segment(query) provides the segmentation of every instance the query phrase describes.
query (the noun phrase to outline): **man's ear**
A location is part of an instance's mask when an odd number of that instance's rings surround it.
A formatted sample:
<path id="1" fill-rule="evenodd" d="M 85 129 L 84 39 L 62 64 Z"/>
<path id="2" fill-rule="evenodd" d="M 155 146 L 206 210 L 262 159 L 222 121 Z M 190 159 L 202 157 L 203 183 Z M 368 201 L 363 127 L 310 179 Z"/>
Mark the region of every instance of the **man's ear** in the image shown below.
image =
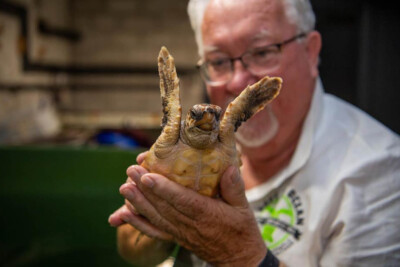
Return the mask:
<path id="1" fill-rule="evenodd" d="M 318 74 L 319 55 L 322 45 L 322 39 L 320 33 L 317 31 L 311 31 L 307 36 L 307 50 L 309 62 L 310 69 L 313 76 L 317 78 Z"/>

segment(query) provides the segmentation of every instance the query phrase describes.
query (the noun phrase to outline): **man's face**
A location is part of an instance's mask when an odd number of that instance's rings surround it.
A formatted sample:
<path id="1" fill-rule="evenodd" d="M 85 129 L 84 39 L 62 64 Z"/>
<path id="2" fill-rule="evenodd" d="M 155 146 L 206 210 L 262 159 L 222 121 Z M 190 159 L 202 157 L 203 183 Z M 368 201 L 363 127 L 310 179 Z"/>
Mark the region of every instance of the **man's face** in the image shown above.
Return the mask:
<path id="1" fill-rule="evenodd" d="M 300 132 L 302 123 L 307 113 L 311 100 L 315 79 L 318 75 L 317 64 L 308 46 L 309 35 L 300 42 L 294 41 L 283 46 L 280 55 L 278 64 L 273 68 L 267 70 L 261 74 L 255 75 L 245 68 L 239 60 L 234 61 L 234 68 L 232 77 L 226 84 L 217 86 L 207 85 L 207 91 L 212 103 L 221 106 L 224 110 L 228 103 L 236 97 L 246 86 L 254 83 L 266 75 L 271 76 L 280 76 L 283 80 L 283 87 L 279 96 L 265 109 L 256 115 L 239 130 L 238 141 L 248 147 L 258 147 L 271 142 L 281 145 L 294 134 Z M 286 18 L 281 2 L 277 0 L 212 0 L 206 11 L 202 27 L 204 51 L 204 60 L 214 60 L 219 57 L 227 57 L 234 58 L 239 57 L 248 50 L 254 49 L 287 40 L 298 34 L 295 26 L 290 24 Z"/>

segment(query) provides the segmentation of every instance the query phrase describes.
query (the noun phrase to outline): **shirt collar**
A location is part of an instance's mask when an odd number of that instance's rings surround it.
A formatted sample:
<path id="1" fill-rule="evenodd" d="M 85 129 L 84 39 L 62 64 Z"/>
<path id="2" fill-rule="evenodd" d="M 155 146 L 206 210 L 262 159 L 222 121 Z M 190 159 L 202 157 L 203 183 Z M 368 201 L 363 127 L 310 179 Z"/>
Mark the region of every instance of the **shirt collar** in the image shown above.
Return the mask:
<path id="1" fill-rule="evenodd" d="M 277 188 L 285 181 L 305 165 L 310 156 L 313 142 L 313 138 L 322 109 L 323 97 L 323 88 L 321 80 L 318 77 L 316 83 L 310 108 L 305 120 L 303 126 L 298 144 L 290 162 L 287 166 L 272 177 L 266 182 L 260 185 L 246 191 L 246 196 L 249 202 L 257 201 L 268 193 Z"/>

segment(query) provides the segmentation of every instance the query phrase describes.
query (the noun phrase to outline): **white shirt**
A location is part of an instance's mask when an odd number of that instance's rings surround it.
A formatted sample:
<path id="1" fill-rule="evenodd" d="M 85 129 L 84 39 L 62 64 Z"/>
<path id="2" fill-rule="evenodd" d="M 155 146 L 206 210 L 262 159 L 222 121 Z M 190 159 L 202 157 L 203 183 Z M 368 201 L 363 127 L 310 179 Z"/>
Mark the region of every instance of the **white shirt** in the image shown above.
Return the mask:
<path id="1" fill-rule="evenodd" d="M 283 262 L 289 266 L 400 266 L 400 140 L 397 135 L 362 111 L 339 99 L 323 92 L 321 82 L 318 80 L 310 110 L 304 123 L 299 143 L 289 165 L 265 183 L 245 192 L 254 210 L 264 239 L 269 249 Z"/>

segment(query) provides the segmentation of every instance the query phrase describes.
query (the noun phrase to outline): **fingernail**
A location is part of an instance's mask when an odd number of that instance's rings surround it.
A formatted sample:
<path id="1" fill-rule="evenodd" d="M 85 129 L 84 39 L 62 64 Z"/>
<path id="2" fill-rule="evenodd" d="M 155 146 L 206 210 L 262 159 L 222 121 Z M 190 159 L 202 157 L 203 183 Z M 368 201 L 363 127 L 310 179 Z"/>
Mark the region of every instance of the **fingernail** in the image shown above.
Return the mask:
<path id="1" fill-rule="evenodd" d="M 121 194 L 124 195 L 127 199 L 131 199 L 135 196 L 134 195 L 133 191 L 128 188 L 125 188 L 121 190 Z"/>
<path id="2" fill-rule="evenodd" d="M 151 188 L 154 186 L 154 181 L 149 175 L 145 175 L 141 177 L 141 182 L 148 187 Z"/>
<path id="3" fill-rule="evenodd" d="M 138 175 L 138 173 L 134 166 L 132 166 L 128 168 L 127 171 L 127 175 L 132 178 L 136 178 Z"/>
<path id="4" fill-rule="evenodd" d="M 108 224 L 109 222 L 110 226 L 115 227 L 114 223 L 113 225 L 113 221 L 112 221 L 114 216 L 113 215 L 115 214 L 111 214 L 108 219 Z"/>
<path id="5" fill-rule="evenodd" d="M 124 213 L 121 213 L 120 218 L 124 221 L 126 222 L 129 221 L 129 216 L 126 212 L 122 212 Z"/>

